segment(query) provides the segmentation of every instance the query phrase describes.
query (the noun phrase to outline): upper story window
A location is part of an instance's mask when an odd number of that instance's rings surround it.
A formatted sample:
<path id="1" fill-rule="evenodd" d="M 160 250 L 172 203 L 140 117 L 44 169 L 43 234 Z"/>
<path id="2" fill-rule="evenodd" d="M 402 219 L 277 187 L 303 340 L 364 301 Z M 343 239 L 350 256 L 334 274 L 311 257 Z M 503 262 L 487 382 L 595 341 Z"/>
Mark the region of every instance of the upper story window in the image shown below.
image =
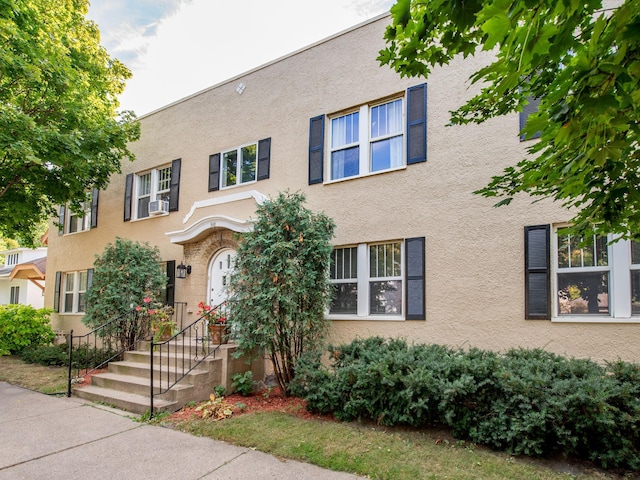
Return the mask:
<path id="1" fill-rule="evenodd" d="M 330 178 L 333 180 L 396 168 L 404 166 L 404 122 L 403 99 L 397 99 L 392 101 L 371 107 L 367 105 L 361 107 L 357 111 L 331 119 L 331 171 Z"/>
<path id="2" fill-rule="evenodd" d="M 85 231 L 91 229 L 91 206 L 87 201 L 82 203 L 83 208 L 83 212 L 79 214 L 74 212 L 70 210 L 68 212 L 68 220 L 65 226 L 65 233 L 73 233 Z"/>
<path id="3" fill-rule="evenodd" d="M 147 218 L 151 216 L 162 215 L 179 209 L 179 195 L 181 164 L 181 159 L 172 160 L 171 165 L 166 165 L 136 174 L 128 174 L 126 178 L 124 210 L 124 221 Z"/>
<path id="4" fill-rule="evenodd" d="M 210 155 L 209 160 L 209 178 L 208 191 L 215 191 L 225 188 L 237 186 L 267 179 L 270 175 L 271 138 L 266 138 L 253 143 Z"/>
<path id="5" fill-rule="evenodd" d="M 93 189 L 87 200 L 81 203 L 81 210 L 78 212 L 72 211 L 69 205 L 64 205 L 60 207 L 58 224 L 59 226 L 59 234 L 72 234 L 86 231 L 97 227 L 98 217 L 98 209 L 99 193 L 98 189 Z"/>
<path id="6" fill-rule="evenodd" d="M 311 118 L 309 138 L 309 184 L 323 183 L 327 179 L 333 181 L 363 176 L 374 173 L 389 171 L 409 165 L 426 161 L 427 89 L 426 83 L 408 89 L 403 97 L 366 104 L 337 115 L 329 116 L 327 136 L 325 133 L 325 114 Z"/>
<path id="7" fill-rule="evenodd" d="M 256 181 L 257 153 L 257 143 L 255 143 L 227 151 L 222 153 L 222 186 L 223 188 Z"/>
<path id="8" fill-rule="evenodd" d="M 171 166 L 155 169 L 137 176 L 136 201 L 136 218 L 145 218 L 158 213 L 168 213 L 168 204 L 170 195 Z"/>

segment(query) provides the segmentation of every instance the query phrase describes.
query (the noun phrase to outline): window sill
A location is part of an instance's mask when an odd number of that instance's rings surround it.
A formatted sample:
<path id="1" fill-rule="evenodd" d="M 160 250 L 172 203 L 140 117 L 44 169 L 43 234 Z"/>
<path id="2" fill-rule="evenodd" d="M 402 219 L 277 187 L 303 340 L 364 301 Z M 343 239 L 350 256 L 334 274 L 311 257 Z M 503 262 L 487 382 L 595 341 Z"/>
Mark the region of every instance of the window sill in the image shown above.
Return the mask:
<path id="1" fill-rule="evenodd" d="M 592 316 L 572 316 L 552 317 L 551 321 L 554 323 L 589 323 L 594 324 L 599 323 L 610 324 L 614 323 L 625 324 L 640 324 L 640 317 L 637 316 L 633 317 L 614 317 L 602 315 L 594 315 Z"/>
<path id="2" fill-rule="evenodd" d="M 219 191 L 226 191 L 231 190 L 242 187 L 255 184 L 257 183 L 257 180 L 253 180 L 249 181 L 233 185 L 223 186 L 219 187 Z"/>
<path id="3" fill-rule="evenodd" d="M 154 215 L 150 215 L 146 217 L 133 219 L 132 218 L 131 222 L 135 222 L 148 220 L 156 218 L 160 218 L 169 216 L 170 213 L 168 212 L 164 213 Z"/>
<path id="4" fill-rule="evenodd" d="M 326 319 L 332 321 L 405 321 L 405 318 L 400 316 L 394 315 L 386 315 L 364 316 L 350 315 L 346 314 L 342 315 L 338 314 L 330 314 L 325 316 Z"/>
<path id="5" fill-rule="evenodd" d="M 406 170 L 406 165 L 403 166 L 374 172 L 370 172 L 365 174 L 346 177 L 338 179 L 330 180 L 324 182 L 323 185 L 329 185 L 354 180 L 370 177 L 383 174 L 399 171 Z"/>

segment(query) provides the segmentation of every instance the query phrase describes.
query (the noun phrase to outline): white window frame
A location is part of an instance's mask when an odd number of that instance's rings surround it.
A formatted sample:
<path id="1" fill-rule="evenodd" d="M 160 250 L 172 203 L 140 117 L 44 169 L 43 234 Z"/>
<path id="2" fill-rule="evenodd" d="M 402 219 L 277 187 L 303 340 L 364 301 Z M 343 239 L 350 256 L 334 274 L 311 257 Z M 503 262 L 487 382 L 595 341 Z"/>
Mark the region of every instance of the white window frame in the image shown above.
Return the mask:
<path id="1" fill-rule="evenodd" d="M 83 214 L 77 214 L 72 211 L 68 205 L 66 209 L 67 213 L 67 217 L 65 220 L 65 234 L 71 234 L 78 233 L 87 231 L 91 229 L 91 201 L 82 202 Z M 73 219 L 77 219 L 76 228 L 75 230 L 72 230 Z"/>
<path id="2" fill-rule="evenodd" d="M 234 148 L 228 149 L 220 153 L 220 189 L 227 189 L 250 184 L 257 182 L 258 152 L 258 142 L 252 142 Z M 242 160 L 243 150 L 248 147 L 254 147 L 255 151 L 253 164 L 254 164 L 253 173 L 254 171 L 253 179 L 244 181 L 242 181 Z M 226 184 L 227 178 L 227 168 L 225 160 L 225 155 L 233 152 L 235 152 L 236 156 L 236 170 L 235 174 L 236 182 L 232 184 Z"/>
<path id="3" fill-rule="evenodd" d="M 586 323 L 619 322 L 640 322 L 640 314 L 632 314 L 632 296 L 631 271 L 640 270 L 640 264 L 633 265 L 631 255 L 631 240 L 619 240 L 612 243 L 613 237 L 609 234 L 607 238 L 608 244 L 607 249 L 608 265 L 576 268 L 559 268 L 558 263 L 558 252 L 559 246 L 558 231 L 567 226 L 565 225 L 554 227 L 553 234 L 552 266 L 553 270 L 552 281 L 552 321 L 559 322 L 581 322 Z M 572 272 L 608 272 L 608 301 L 609 313 L 595 314 L 564 314 L 560 312 L 558 274 Z"/>
<path id="4" fill-rule="evenodd" d="M 357 245 L 357 278 L 353 279 L 346 279 L 351 282 L 357 281 L 357 314 L 334 313 L 326 312 L 327 318 L 332 319 L 399 320 L 404 320 L 406 311 L 406 298 L 405 294 L 406 284 L 404 276 L 406 267 L 405 248 L 403 240 L 390 240 L 381 242 L 363 243 Z M 401 290 L 400 295 L 402 307 L 400 313 L 378 314 L 372 314 L 370 311 L 370 298 L 371 290 L 370 286 L 372 281 L 386 281 L 384 280 L 400 281 L 401 285 Z M 400 276 L 380 277 L 372 276 L 370 270 L 370 247 L 378 245 L 391 244 L 398 243 L 400 250 Z M 350 248 L 355 245 L 335 246 L 335 249 Z M 331 283 L 339 283 L 339 280 L 332 280 Z"/>
<path id="5" fill-rule="evenodd" d="M 83 270 L 81 271 L 68 272 L 63 276 L 61 293 L 62 297 L 61 302 L 61 313 L 67 314 L 84 313 L 84 309 L 80 309 L 80 298 L 82 295 L 86 295 L 88 279 L 88 270 Z M 80 284 L 84 274 L 83 286 Z M 69 285 L 69 280 L 71 280 L 71 285 Z M 70 299 L 71 305 L 69 305 L 69 297 Z"/>
<path id="6" fill-rule="evenodd" d="M 10 289 L 10 297 L 9 304 L 19 304 L 20 302 L 20 290 L 19 286 L 11 286 Z"/>
<path id="7" fill-rule="evenodd" d="M 406 97 L 400 96 L 372 103 L 366 104 L 354 109 L 342 112 L 338 114 L 329 116 L 328 159 L 326 163 L 326 177 L 330 180 L 326 183 L 341 181 L 358 178 L 369 175 L 383 173 L 400 169 L 406 168 Z M 401 114 L 400 123 L 400 130 L 374 137 L 372 131 L 372 111 L 378 107 L 392 104 L 400 101 Z M 385 169 L 373 170 L 372 144 L 399 137 L 402 151 L 400 164 L 392 165 Z M 359 147 L 358 172 L 356 175 L 333 177 L 333 153 L 355 147 Z M 335 122 L 358 112 L 358 140 L 347 143 L 334 145 L 334 134 Z"/>
<path id="8" fill-rule="evenodd" d="M 135 219 L 143 219 L 151 217 L 148 211 L 148 202 L 146 209 L 140 209 L 140 199 L 148 198 L 149 202 L 159 200 L 169 201 L 170 193 L 171 173 L 171 164 L 163 166 L 139 173 L 135 175 L 135 192 L 134 197 L 135 215 Z M 149 192 L 143 193 L 143 177 L 145 177 L 149 174 Z"/>

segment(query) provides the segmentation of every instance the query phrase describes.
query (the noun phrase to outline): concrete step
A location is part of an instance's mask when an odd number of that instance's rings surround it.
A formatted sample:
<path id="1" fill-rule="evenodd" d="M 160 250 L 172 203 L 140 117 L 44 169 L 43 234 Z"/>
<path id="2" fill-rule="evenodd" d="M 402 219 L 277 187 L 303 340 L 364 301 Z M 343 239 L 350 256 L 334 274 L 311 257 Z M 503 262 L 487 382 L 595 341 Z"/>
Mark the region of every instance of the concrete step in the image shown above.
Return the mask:
<path id="1" fill-rule="evenodd" d="M 191 368 L 200 361 L 203 368 L 208 368 L 207 364 L 215 359 L 221 352 L 215 352 L 219 354 L 217 355 L 214 354 L 208 357 L 202 362 L 203 355 L 196 356 L 186 353 L 183 356 L 182 352 L 172 352 L 168 356 L 164 351 L 162 356 L 159 352 L 154 352 L 154 365 L 169 365 L 182 368 L 182 367 Z M 126 352 L 125 351 L 123 361 L 127 362 L 143 364 L 149 366 L 151 353 L 148 351 L 137 350 Z"/>
<path id="2" fill-rule="evenodd" d="M 162 377 L 164 379 L 168 378 L 175 379 L 176 376 L 193 375 L 200 373 L 205 373 L 213 368 L 215 364 L 221 361 L 214 359 L 208 360 L 208 359 L 190 371 L 190 366 L 187 364 L 183 365 L 154 365 L 154 377 L 158 378 Z M 148 362 L 141 362 L 119 361 L 110 363 L 108 368 L 109 372 L 124 375 L 129 375 L 146 379 L 150 378 L 150 366 Z"/>
<path id="3" fill-rule="evenodd" d="M 113 406 L 123 410 L 137 414 L 142 414 L 149 411 L 150 407 L 150 398 L 147 396 L 99 387 L 92 385 L 88 385 L 83 387 L 74 389 L 74 395 L 81 398 L 97 403 Z M 179 410 L 185 404 L 181 405 L 176 401 L 168 401 L 160 398 L 154 397 L 154 413 L 162 411 L 167 411 L 171 412 Z"/>
<path id="4" fill-rule="evenodd" d="M 148 396 L 150 392 L 149 378 L 145 378 L 127 375 L 122 375 L 108 372 L 97 374 L 92 376 L 91 381 L 92 386 L 103 388 L 111 390 L 116 390 L 144 396 Z M 182 381 L 173 386 L 172 389 L 162 395 L 162 398 L 173 401 L 177 399 L 182 390 L 189 389 L 193 387 L 192 383 L 185 382 L 190 378 L 186 377 Z M 174 379 L 169 380 L 165 377 L 160 381 L 157 377 L 154 381 L 154 391 L 158 391 L 162 389 L 166 390 L 171 383 L 173 383 Z"/>

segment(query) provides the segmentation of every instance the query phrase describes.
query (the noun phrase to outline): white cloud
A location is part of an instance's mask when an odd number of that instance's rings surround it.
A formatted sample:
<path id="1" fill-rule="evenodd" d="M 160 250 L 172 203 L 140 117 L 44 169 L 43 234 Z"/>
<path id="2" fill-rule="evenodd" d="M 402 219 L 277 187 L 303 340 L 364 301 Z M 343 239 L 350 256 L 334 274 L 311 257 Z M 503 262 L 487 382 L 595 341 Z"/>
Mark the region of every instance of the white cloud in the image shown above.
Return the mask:
<path id="1" fill-rule="evenodd" d="M 232 1 L 204 0 L 92 0 L 89 17 L 95 20 L 101 29 L 103 45 L 131 69 L 134 75 L 121 98 L 122 109 L 131 109 L 141 115 L 231 77 L 287 54 L 388 10 L 392 2 L 388 0 L 353 0 L 347 3 L 342 0 L 305 1 L 301 0 L 238 0 Z"/>

